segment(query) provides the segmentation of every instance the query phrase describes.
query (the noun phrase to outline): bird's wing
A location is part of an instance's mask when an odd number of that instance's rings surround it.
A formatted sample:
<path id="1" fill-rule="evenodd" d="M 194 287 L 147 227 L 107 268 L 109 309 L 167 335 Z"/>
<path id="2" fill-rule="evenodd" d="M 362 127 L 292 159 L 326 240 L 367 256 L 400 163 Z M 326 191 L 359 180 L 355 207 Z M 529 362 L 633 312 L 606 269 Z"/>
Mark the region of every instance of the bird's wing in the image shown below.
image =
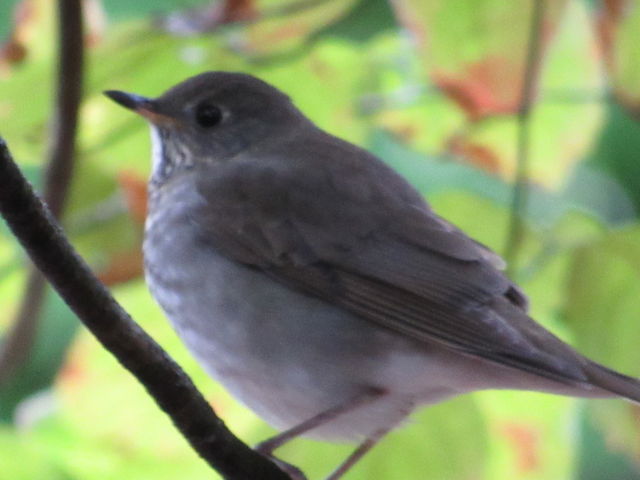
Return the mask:
<path id="1" fill-rule="evenodd" d="M 199 177 L 197 188 L 203 200 L 201 209 L 192 216 L 205 242 L 237 261 L 258 269 L 277 281 L 340 306 L 381 326 L 420 341 L 437 341 L 459 351 L 564 382 L 581 383 L 586 380 L 581 367 L 582 357 L 526 315 L 526 299 L 498 268 L 500 261 L 498 256 L 434 214 L 421 197 L 406 182 L 376 159 L 359 150 L 346 161 L 336 162 L 330 148 L 325 148 L 325 158 L 316 159 L 311 166 L 301 153 L 301 161 L 287 165 L 272 156 L 238 158 L 220 167 L 218 174 Z"/>

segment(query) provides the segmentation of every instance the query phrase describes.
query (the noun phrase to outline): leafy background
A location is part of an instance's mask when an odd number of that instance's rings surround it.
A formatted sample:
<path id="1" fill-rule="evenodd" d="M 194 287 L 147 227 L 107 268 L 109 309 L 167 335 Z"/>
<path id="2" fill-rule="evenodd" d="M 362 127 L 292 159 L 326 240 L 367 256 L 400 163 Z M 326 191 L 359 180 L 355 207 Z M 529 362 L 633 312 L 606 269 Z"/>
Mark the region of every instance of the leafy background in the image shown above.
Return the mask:
<path id="1" fill-rule="evenodd" d="M 534 317 L 591 357 L 631 375 L 640 375 L 640 160 L 640 42 L 640 1 L 518 0 L 319 0 L 163 1 L 85 0 L 87 60 L 76 169 L 64 224 L 73 242 L 132 315 L 183 365 L 231 428 L 248 442 L 257 442 L 273 432 L 205 376 L 184 349 L 147 293 L 141 278 L 140 240 L 145 207 L 143 186 L 148 172 L 149 143 L 145 124 L 105 99 L 100 91 L 113 88 L 154 96 L 192 74 L 215 69 L 250 72 L 283 89 L 322 128 L 376 152 L 417 186 L 440 213 L 492 248 L 504 253 L 510 225 L 515 173 L 522 158 L 517 152 L 518 117 L 534 8 L 542 8 L 542 26 L 535 36 L 542 52 L 531 73 L 535 94 L 530 116 L 524 230 L 510 272 L 530 296 Z M 15 376 L 0 385 L 0 479 L 212 478 L 210 470 L 199 460 L 141 388 L 79 324 L 55 294 L 48 291 L 33 348 Z M 393 433 L 346 478 L 419 478 L 443 480 L 558 479 L 640 479 L 640 409 L 619 400 L 586 401 L 525 392 L 480 392 L 420 411 L 409 426 Z M 45 0 L 3 1 L 0 7 L 0 130 L 29 178 L 37 185 L 42 173 L 52 101 L 56 38 L 53 4 Z M 0 227 L 0 332 L 8 330 L 22 296 L 27 261 L 4 226 Z M 303 467 L 311 478 L 322 478 L 352 447 L 299 440 L 282 449 L 282 457 Z"/>

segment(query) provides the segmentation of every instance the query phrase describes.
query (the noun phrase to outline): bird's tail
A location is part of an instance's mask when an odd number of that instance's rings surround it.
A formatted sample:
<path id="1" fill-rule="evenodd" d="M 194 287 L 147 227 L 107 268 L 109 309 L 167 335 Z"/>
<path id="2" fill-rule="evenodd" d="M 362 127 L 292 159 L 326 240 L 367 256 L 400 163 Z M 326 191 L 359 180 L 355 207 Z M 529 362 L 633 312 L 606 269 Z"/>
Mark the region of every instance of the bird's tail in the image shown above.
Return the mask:
<path id="1" fill-rule="evenodd" d="M 605 391 L 629 400 L 640 405 L 640 380 L 617 372 L 594 362 L 589 361 L 589 363 L 584 370 L 591 384 Z"/>

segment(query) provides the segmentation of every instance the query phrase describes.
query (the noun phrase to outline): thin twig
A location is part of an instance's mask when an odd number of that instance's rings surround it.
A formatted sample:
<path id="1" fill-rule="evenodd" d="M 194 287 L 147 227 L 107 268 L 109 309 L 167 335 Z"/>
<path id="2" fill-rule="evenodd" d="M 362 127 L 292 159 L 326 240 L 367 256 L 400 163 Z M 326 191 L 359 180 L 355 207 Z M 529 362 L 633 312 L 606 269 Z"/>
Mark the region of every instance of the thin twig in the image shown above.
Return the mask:
<path id="1" fill-rule="evenodd" d="M 165 353 L 159 345 L 140 328 L 113 298 L 71 246 L 51 213 L 36 196 L 12 159 L 4 141 L 0 138 L 0 213 L 35 264 L 85 325 L 96 337 L 144 386 L 157 403 L 171 418 L 175 425 L 204 460 L 229 480 L 291 480 L 277 466 L 244 444 L 228 430 L 180 367 Z"/>
<path id="2" fill-rule="evenodd" d="M 526 211 L 528 202 L 528 164 L 530 149 L 530 115 L 533 101 L 535 82 L 539 64 L 541 48 L 541 34 L 545 11 L 545 0 L 532 0 L 533 4 L 527 48 L 525 67 L 517 119 L 518 123 L 516 162 L 516 169 L 509 227 L 505 250 L 505 258 L 508 264 L 508 273 L 512 276 L 517 268 L 517 258 L 524 236 L 524 215 Z"/>
<path id="3" fill-rule="evenodd" d="M 59 54 L 55 105 L 51 129 L 49 151 L 43 192 L 43 196 L 53 215 L 58 219 L 61 215 L 68 192 L 73 170 L 78 111 L 81 99 L 83 60 L 83 37 L 82 4 L 81 0 L 58 0 Z M 0 386 L 12 376 L 27 357 L 33 347 L 45 292 L 45 281 L 40 273 L 34 268 L 30 268 L 20 307 L 4 342 L 0 349 Z"/>

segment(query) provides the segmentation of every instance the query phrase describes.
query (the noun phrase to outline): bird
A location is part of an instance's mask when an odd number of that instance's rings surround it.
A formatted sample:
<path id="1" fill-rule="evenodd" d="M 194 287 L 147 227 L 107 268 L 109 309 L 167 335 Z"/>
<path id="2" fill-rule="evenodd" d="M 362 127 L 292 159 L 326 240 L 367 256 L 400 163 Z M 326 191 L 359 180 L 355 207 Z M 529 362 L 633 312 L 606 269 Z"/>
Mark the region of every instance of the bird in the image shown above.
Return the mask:
<path id="1" fill-rule="evenodd" d="M 262 80 L 244 73 L 211 71 L 188 78 L 154 99 L 113 89 L 105 92 L 112 100 L 142 116 L 151 125 L 152 167 L 148 185 L 149 205 L 143 245 L 147 285 L 178 334 L 204 369 L 236 398 L 281 432 L 255 447 L 297 479 L 306 478 L 300 469 L 277 458 L 273 451 L 298 436 L 358 443 L 352 453 L 326 479 L 338 480 L 390 431 L 404 424 L 413 411 L 459 395 L 486 389 L 530 390 L 577 397 L 616 398 L 640 402 L 640 382 L 586 358 L 529 317 L 527 295 L 505 275 L 502 257 L 436 214 L 424 198 L 410 183 L 370 152 L 321 130 L 295 106 L 286 94 Z"/>

